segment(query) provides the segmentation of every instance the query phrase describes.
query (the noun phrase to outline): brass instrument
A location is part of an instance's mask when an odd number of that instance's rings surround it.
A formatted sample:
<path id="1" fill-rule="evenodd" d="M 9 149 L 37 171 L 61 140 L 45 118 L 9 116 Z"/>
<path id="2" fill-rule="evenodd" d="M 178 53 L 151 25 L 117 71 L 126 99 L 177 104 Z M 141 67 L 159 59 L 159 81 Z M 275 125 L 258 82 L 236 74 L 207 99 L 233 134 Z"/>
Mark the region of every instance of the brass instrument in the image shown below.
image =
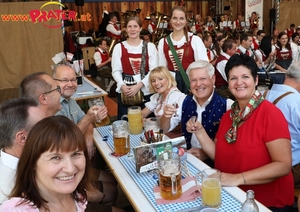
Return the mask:
<path id="1" fill-rule="evenodd" d="M 159 12 L 156 12 L 156 17 L 158 17 L 155 31 L 152 34 L 152 43 L 155 43 L 159 41 L 163 36 L 164 29 L 159 29 L 159 26 L 162 20 L 166 15 Z"/>
<path id="2" fill-rule="evenodd" d="M 111 55 L 112 53 L 112 51 L 115 45 L 117 44 L 118 40 L 117 38 L 113 38 L 112 40 L 111 38 L 111 42 L 109 47 L 107 51 L 108 51 L 108 54 Z"/>
<path id="3" fill-rule="evenodd" d="M 209 61 L 210 63 L 217 60 L 218 56 L 218 54 L 217 56 L 214 50 L 215 50 L 215 45 L 214 44 L 209 48 L 213 54 L 214 58 L 213 60 Z"/>

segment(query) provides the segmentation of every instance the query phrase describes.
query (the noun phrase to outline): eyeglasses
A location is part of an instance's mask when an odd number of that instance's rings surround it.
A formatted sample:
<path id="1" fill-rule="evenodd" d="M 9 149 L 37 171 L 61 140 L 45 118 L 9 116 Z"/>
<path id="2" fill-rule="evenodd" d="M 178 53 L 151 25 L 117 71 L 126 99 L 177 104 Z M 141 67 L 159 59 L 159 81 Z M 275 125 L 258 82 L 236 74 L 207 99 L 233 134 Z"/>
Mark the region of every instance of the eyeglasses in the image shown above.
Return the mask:
<path id="1" fill-rule="evenodd" d="M 43 93 L 41 94 L 48 94 L 52 92 L 57 90 L 60 94 L 61 93 L 61 89 L 60 86 L 56 86 L 58 87 L 54 89 Z"/>
<path id="2" fill-rule="evenodd" d="M 69 82 L 73 83 L 77 83 L 77 78 L 69 79 L 71 80 L 67 79 L 60 79 L 54 78 L 54 80 L 59 81 L 65 83 L 69 83 Z"/>

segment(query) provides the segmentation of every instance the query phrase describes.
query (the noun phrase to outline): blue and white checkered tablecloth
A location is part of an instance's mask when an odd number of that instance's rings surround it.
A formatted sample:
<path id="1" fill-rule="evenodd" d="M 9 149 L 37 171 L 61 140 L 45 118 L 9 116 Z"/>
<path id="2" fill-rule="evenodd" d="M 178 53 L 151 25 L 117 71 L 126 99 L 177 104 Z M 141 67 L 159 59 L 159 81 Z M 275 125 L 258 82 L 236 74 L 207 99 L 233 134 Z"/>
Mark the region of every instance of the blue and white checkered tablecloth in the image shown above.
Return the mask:
<path id="1" fill-rule="evenodd" d="M 120 161 L 137 184 L 148 199 L 156 210 L 157 211 L 176 211 L 185 209 L 189 208 L 193 208 L 202 205 L 202 200 L 203 199 L 199 198 L 194 201 L 181 203 L 157 205 L 155 201 L 155 198 L 153 193 L 153 189 L 157 184 L 158 177 L 155 171 L 151 171 L 142 173 L 136 173 L 135 163 L 134 159 L 127 156 L 124 156 L 119 158 Z M 218 211 L 227 212 L 235 212 L 240 211 L 241 203 L 232 196 L 226 191 L 222 188 L 222 204 Z M 106 137 L 108 141 L 102 141 L 107 143 L 112 150 L 114 149 L 113 143 L 113 139 L 111 126 L 107 126 L 103 127 L 96 128 L 102 137 Z M 130 139 L 131 147 L 140 146 L 140 138 L 143 134 L 137 135 L 130 135 Z M 188 167 L 191 174 L 194 175 L 200 171 L 198 169 L 188 162 Z"/>

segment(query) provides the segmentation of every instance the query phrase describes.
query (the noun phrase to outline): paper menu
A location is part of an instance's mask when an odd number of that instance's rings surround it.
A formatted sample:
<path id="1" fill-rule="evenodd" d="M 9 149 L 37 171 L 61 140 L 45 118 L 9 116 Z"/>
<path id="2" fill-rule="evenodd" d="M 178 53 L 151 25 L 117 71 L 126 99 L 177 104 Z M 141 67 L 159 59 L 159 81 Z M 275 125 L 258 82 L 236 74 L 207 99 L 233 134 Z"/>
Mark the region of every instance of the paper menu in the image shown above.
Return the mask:
<path id="1" fill-rule="evenodd" d="M 142 145 L 143 146 L 134 147 L 134 155 L 136 167 L 136 172 L 139 173 L 158 168 L 157 159 L 157 155 L 158 155 L 165 151 L 172 151 L 173 146 L 176 146 L 181 143 L 185 140 L 183 136 L 181 137 L 175 138 L 163 141 L 150 144 Z"/>

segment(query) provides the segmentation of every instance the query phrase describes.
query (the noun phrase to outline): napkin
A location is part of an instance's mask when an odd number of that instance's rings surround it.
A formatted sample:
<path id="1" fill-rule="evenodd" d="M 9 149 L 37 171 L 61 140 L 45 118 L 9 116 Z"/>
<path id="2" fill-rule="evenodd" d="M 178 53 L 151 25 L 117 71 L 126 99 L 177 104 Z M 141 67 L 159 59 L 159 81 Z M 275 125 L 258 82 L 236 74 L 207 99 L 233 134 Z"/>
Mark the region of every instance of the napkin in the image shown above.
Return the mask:
<path id="1" fill-rule="evenodd" d="M 181 182 L 182 190 L 182 194 L 178 199 L 172 200 L 166 200 L 161 197 L 160 192 L 160 188 L 159 186 L 155 186 L 154 189 L 154 194 L 156 202 L 157 205 L 162 204 L 180 203 L 181 202 L 194 201 L 196 198 L 201 196 L 201 195 L 195 183 L 194 177 L 188 177 L 184 179 L 183 178 Z"/>

